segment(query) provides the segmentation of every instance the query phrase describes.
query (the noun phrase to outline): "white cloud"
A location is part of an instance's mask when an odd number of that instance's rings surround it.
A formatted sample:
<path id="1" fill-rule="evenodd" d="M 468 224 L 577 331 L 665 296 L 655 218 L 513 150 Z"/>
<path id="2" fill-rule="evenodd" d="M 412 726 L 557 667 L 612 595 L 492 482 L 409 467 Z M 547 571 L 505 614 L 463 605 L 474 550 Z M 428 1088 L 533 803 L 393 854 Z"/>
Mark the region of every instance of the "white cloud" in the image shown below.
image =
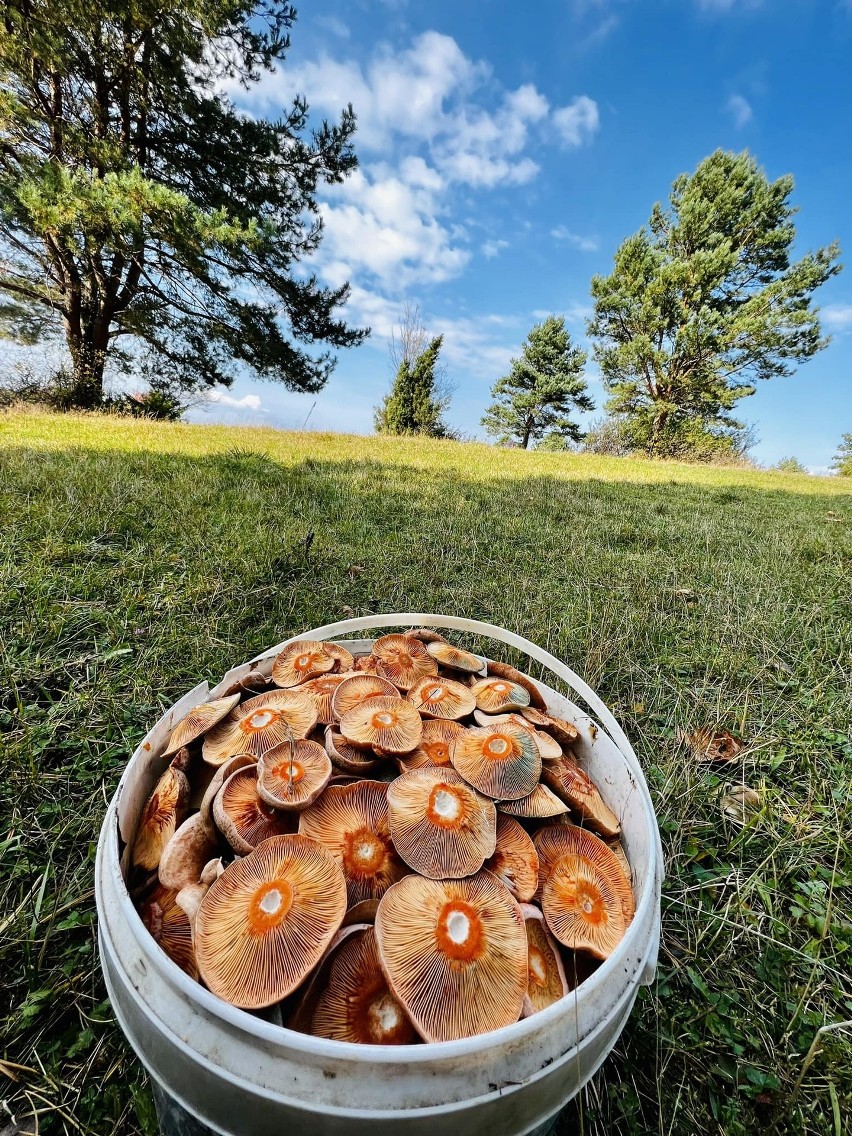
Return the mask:
<path id="1" fill-rule="evenodd" d="M 734 94 L 728 100 L 726 108 L 731 114 L 736 128 L 742 128 L 752 120 L 753 116 L 753 109 L 750 103 L 742 96 L 738 94 Z"/>
<path id="2" fill-rule="evenodd" d="M 219 404 L 230 408 L 239 409 L 246 409 L 257 411 L 261 409 L 261 400 L 259 396 L 251 394 L 247 394 L 241 398 L 235 398 L 232 396 L 214 389 L 208 392 L 206 396 L 207 401 Z"/>
<path id="3" fill-rule="evenodd" d="M 570 104 L 553 112 L 552 120 L 564 143 L 571 147 L 578 147 L 591 140 L 599 128 L 600 122 L 597 103 L 586 95 L 575 97 Z"/>
<path id="4" fill-rule="evenodd" d="M 508 241 L 501 239 L 485 241 L 481 246 L 481 252 L 486 258 L 491 259 L 499 255 L 500 251 L 509 245 Z"/>
<path id="5" fill-rule="evenodd" d="M 574 233 L 568 229 L 565 225 L 560 225 L 551 230 L 550 234 L 554 239 L 566 242 L 583 252 L 594 252 L 598 250 L 599 244 L 597 238 Z"/>
<path id="6" fill-rule="evenodd" d="M 825 327 L 830 330 L 840 332 L 852 331 L 852 304 L 831 304 L 820 309 L 820 316 Z"/>

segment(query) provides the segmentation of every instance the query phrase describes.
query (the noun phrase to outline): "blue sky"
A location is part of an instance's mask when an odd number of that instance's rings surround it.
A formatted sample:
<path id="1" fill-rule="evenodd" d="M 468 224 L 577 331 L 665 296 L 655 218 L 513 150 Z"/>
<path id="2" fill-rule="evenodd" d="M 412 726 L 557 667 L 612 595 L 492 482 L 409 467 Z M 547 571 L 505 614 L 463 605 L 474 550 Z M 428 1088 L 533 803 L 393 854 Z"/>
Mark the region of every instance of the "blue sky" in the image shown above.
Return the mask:
<path id="1" fill-rule="evenodd" d="M 852 261 L 852 66 L 852 0 L 564 0 L 527 5 L 355 0 L 301 8 L 286 64 L 251 91 L 232 94 L 251 113 L 272 115 L 297 92 L 307 95 L 314 117 L 333 116 L 350 100 L 359 118 L 357 174 L 322 198 L 326 236 L 314 267 L 328 284 L 351 281 L 350 321 L 374 328 L 366 345 L 340 353 L 336 373 L 322 394 L 306 397 L 242 378 L 191 417 L 297 427 L 370 433 L 373 409 L 389 386 L 388 337 L 406 302 L 418 304 L 428 329 L 444 333 L 447 371 L 457 387 L 448 419 L 468 436 L 484 437 L 478 422 L 495 382 L 535 321 L 551 311 L 565 316 L 573 336 L 584 342 L 591 275 L 610 272 L 617 244 L 646 222 L 653 202 L 665 198 L 672 180 L 718 147 L 750 150 L 771 177 L 794 174 L 799 253 L 838 239 Z M 756 424 L 761 440 L 753 455 L 766 465 L 792 454 L 816 471 L 827 468 L 843 432 L 852 430 L 852 267 L 829 282 L 818 295 L 831 345 L 792 377 L 766 383 L 739 407 L 741 417 Z M 600 411 L 605 396 L 591 359 L 587 377 Z"/>

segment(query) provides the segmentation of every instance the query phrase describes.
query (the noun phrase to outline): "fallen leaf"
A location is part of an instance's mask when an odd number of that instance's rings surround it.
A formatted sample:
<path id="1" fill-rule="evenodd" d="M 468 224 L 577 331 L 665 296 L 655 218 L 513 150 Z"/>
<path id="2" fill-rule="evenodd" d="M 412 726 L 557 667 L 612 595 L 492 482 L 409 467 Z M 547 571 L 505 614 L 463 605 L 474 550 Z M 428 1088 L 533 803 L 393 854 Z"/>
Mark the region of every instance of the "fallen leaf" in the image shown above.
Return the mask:
<path id="1" fill-rule="evenodd" d="M 736 761 L 744 748 L 742 740 L 736 737 L 727 730 L 708 727 L 701 727 L 685 737 L 697 760 L 718 763 L 731 763 Z"/>
<path id="2" fill-rule="evenodd" d="M 721 803 L 723 811 L 734 824 L 743 827 L 751 822 L 760 810 L 762 801 L 759 793 L 755 789 L 741 785 L 733 788 L 722 797 Z"/>

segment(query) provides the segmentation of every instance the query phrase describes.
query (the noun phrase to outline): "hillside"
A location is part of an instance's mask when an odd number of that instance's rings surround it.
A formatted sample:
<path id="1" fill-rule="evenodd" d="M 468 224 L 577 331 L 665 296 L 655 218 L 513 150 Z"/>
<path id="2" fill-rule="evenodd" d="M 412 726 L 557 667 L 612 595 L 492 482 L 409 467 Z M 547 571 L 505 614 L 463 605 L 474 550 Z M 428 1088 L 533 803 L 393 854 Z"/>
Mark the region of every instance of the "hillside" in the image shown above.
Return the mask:
<path id="1" fill-rule="evenodd" d="M 852 1112 L 852 1035 L 830 1031 L 818 1055 L 805 1061 L 818 1027 L 852 1018 L 852 855 L 848 839 L 852 817 L 852 480 L 577 455 L 533 454 L 478 445 L 15 413 L 0 415 L 0 767 L 0 1073 L 8 1073 L 0 1099 L 20 1115 L 41 1108 L 40 1131 L 127 1135 L 154 1131 L 142 1075 L 113 1023 L 97 971 L 91 877 L 97 829 L 124 762 L 159 711 L 195 683 L 297 631 L 352 614 L 409 610 L 466 614 L 513 629 L 558 654 L 600 691 L 633 739 L 657 805 L 668 863 L 659 980 L 640 999 L 617 1050 L 563 1122 L 563 1133 L 615 1134 L 777 1131 L 839 1135 Z M 742 762 L 721 768 L 698 764 L 682 736 L 704 725 L 727 727 L 748 743 Z M 760 800 L 743 827 L 730 794 L 738 787 L 752 787 Z"/>

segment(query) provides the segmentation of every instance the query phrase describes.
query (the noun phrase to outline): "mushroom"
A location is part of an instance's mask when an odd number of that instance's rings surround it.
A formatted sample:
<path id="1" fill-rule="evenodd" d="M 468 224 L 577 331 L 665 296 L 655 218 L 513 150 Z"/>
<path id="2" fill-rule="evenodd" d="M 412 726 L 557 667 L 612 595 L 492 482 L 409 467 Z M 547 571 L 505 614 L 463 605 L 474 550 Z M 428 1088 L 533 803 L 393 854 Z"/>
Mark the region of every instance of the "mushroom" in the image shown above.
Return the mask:
<path id="1" fill-rule="evenodd" d="M 523 1016 L 527 1017 L 546 1008 L 564 996 L 570 990 L 557 944 L 550 935 L 542 912 L 534 906 L 524 902 L 521 906 L 528 943 L 528 986 L 524 1004 Z"/>
<path id="2" fill-rule="evenodd" d="M 558 941 L 572 949 L 587 952 L 597 958 L 607 959 L 623 938 L 629 922 L 624 909 L 627 893 L 632 894 L 620 868 L 617 874 L 610 874 L 580 854 L 563 856 L 552 869 L 544 885 L 542 895 L 542 909 L 549 928 Z"/>
<path id="3" fill-rule="evenodd" d="M 437 674 L 437 663 L 429 654 L 422 642 L 409 636 L 393 634 L 380 637 L 373 644 L 372 652 L 377 660 L 376 673 L 386 678 L 401 690 L 409 690 L 420 677 Z"/>
<path id="4" fill-rule="evenodd" d="M 527 988 L 527 940 L 520 907 L 502 883 L 487 870 L 468 878 L 437 881 L 409 875 L 387 891 L 379 905 L 375 926 L 380 961 L 390 987 L 423 1038 L 430 1042 L 455 1040 L 501 1028 L 519 1020 Z"/>
<path id="5" fill-rule="evenodd" d="M 348 674 L 326 674 L 307 681 L 300 686 L 299 690 L 310 698 L 314 703 L 317 709 L 317 722 L 324 726 L 331 724 L 334 720 L 332 708 L 333 696 L 338 687 L 344 682 L 348 680 Z"/>
<path id="6" fill-rule="evenodd" d="M 391 885 L 408 873 L 408 869 L 398 855 L 392 843 L 388 825 L 388 785 L 382 782 L 363 780 L 351 785 L 329 786 L 319 799 L 300 815 L 299 834 L 315 840 L 329 850 L 341 866 L 347 885 L 347 899 L 349 907 L 367 900 L 378 900 Z"/>
<path id="7" fill-rule="evenodd" d="M 374 697 L 344 713 L 339 723 L 340 733 L 352 744 L 364 747 L 377 747 L 389 754 L 409 753 L 419 745 L 422 734 L 422 720 L 417 710 L 403 699 L 388 697 Z"/>
<path id="8" fill-rule="evenodd" d="M 424 716 L 435 719 L 458 720 L 472 713 L 475 707 L 475 698 L 470 688 L 452 679 L 428 676 L 415 683 L 406 695 L 406 699 Z"/>
<path id="9" fill-rule="evenodd" d="M 499 801 L 498 808 L 500 812 L 511 816 L 527 818 L 539 818 L 544 819 L 568 813 L 568 806 L 546 786 L 539 784 L 528 796 L 515 800 Z"/>
<path id="10" fill-rule="evenodd" d="M 442 666 L 469 674 L 483 672 L 484 662 L 474 654 L 454 647 L 443 641 L 427 642 L 426 651 Z"/>
<path id="11" fill-rule="evenodd" d="M 257 765 L 257 792 L 273 808 L 287 811 L 304 809 L 316 800 L 329 781 L 332 771 L 332 764 L 324 748 L 315 741 L 300 740 L 292 743 L 284 742 L 267 751 L 260 758 Z"/>
<path id="12" fill-rule="evenodd" d="M 439 719 L 424 720 L 420 744 L 412 753 L 399 757 L 398 762 L 401 773 L 425 766 L 446 766 L 450 764 L 450 750 L 452 741 L 465 732 L 465 728 L 455 721 Z"/>
<path id="13" fill-rule="evenodd" d="M 159 877 L 160 883 L 176 892 L 189 885 L 197 883 L 206 864 L 215 856 L 219 846 L 219 839 L 212 839 L 206 829 L 201 813 L 195 813 L 183 822 L 164 848 L 159 865 Z"/>
<path id="14" fill-rule="evenodd" d="M 380 966 L 374 928 L 368 926 L 345 940 L 335 952 L 325 988 L 319 997 L 312 1016 L 310 1034 L 328 1039 L 366 1044 L 385 1045 L 412 1044 L 420 1039 L 402 1007 L 392 993 Z"/>
<path id="15" fill-rule="evenodd" d="M 412 638 L 428 645 L 430 643 L 447 643 L 447 640 L 439 633 L 433 629 L 422 627 L 407 630 L 404 634 L 404 638 Z"/>
<path id="16" fill-rule="evenodd" d="M 342 872 L 329 852 L 313 841 L 294 834 L 269 838 L 241 860 L 231 865 L 211 887 L 197 910 L 195 943 L 199 970 L 205 983 L 214 994 L 243 1009 L 259 1009 L 280 1001 L 300 985 L 319 960 L 340 925 L 346 909 L 346 887 Z"/>
<path id="17" fill-rule="evenodd" d="M 232 710 L 229 716 L 210 731 L 205 738 L 202 753 L 204 760 L 217 766 L 236 753 L 250 753 L 257 757 L 275 745 L 290 738 L 305 738 L 317 723 L 317 708 L 309 696 L 298 690 L 282 689 L 259 695 L 248 700 Z"/>
<path id="18" fill-rule="evenodd" d="M 355 924 L 361 925 L 374 923 L 379 901 L 378 899 L 370 899 L 358 902 L 348 908 L 342 924 L 343 928 Z"/>
<path id="19" fill-rule="evenodd" d="M 563 748 L 569 747 L 579 739 L 580 733 L 575 725 L 561 718 L 542 712 L 536 708 L 526 707 L 521 712 L 522 716 L 532 724 L 550 733 Z"/>
<path id="20" fill-rule="evenodd" d="M 494 852 L 496 843 L 496 810 L 493 802 L 478 793 L 453 769 L 424 767 L 401 775 L 387 789 L 389 829 L 395 847 L 399 855 L 414 871 L 434 879 L 460 878 L 476 873 Z"/>
<path id="21" fill-rule="evenodd" d="M 558 761 L 547 762 L 542 773 L 542 780 L 550 788 L 593 828 L 607 837 L 617 836 L 622 831 L 617 817 L 603 800 L 595 784 L 577 762 L 567 755 L 563 755 Z"/>
<path id="22" fill-rule="evenodd" d="M 239 702 L 239 694 L 235 693 L 194 707 L 172 730 L 167 746 L 163 751 L 162 756 L 170 756 L 197 739 L 222 720 Z"/>
<path id="23" fill-rule="evenodd" d="M 186 773 L 190 760 L 189 751 L 184 747 L 177 754 L 162 775 L 142 811 L 133 845 L 131 864 L 136 868 L 150 871 L 158 867 L 164 849 L 186 816 L 191 788 Z"/>
<path id="24" fill-rule="evenodd" d="M 375 675 L 365 674 L 357 674 L 345 678 L 332 697 L 332 721 L 338 721 L 345 713 L 368 700 L 377 697 L 386 697 L 399 698 L 400 694 L 396 687 L 388 680 Z"/>
<path id="25" fill-rule="evenodd" d="M 487 675 L 508 680 L 523 687 L 530 695 L 528 705 L 541 710 L 546 710 L 546 703 L 543 696 L 532 679 L 507 663 L 487 660 Z"/>
<path id="26" fill-rule="evenodd" d="M 484 866 L 500 879 L 518 901 L 527 902 L 532 898 L 538 888 L 539 864 L 538 854 L 531 838 L 516 820 L 498 813 L 496 825 L 496 845 L 494 854 L 487 860 Z"/>
<path id="27" fill-rule="evenodd" d="M 370 772 L 379 767 L 382 763 L 375 753 L 350 744 L 342 735 L 329 726 L 325 734 L 325 748 L 333 764 L 346 773 L 358 775 Z"/>
<path id="28" fill-rule="evenodd" d="M 354 660 L 350 652 L 334 644 L 310 640 L 300 640 L 291 643 L 283 649 L 275 659 L 272 669 L 272 678 L 276 686 L 286 688 L 295 687 L 310 679 L 333 670 L 348 670 L 353 666 Z"/>
<path id="29" fill-rule="evenodd" d="M 375 674 L 378 663 L 378 659 L 371 654 L 355 657 L 353 669 L 357 672 Z"/>
<path id="30" fill-rule="evenodd" d="M 569 856 L 579 856 L 593 865 L 605 877 L 612 881 L 623 905 L 623 914 L 627 924 L 632 919 L 634 912 L 634 899 L 629 879 L 616 856 L 603 840 L 587 830 L 576 825 L 556 823 L 543 827 L 536 832 L 533 841 L 539 856 L 539 878 L 541 894 L 547 880 L 562 859 Z"/>
<path id="31" fill-rule="evenodd" d="M 256 758 L 250 754 L 236 754 L 221 765 L 215 768 L 214 775 L 205 791 L 199 807 L 199 814 L 205 831 L 211 841 L 218 841 L 220 835 L 213 816 L 213 804 L 216 796 L 224 783 L 230 775 L 240 769 L 256 765 Z"/>
<path id="32" fill-rule="evenodd" d="M 519 710 L 529 705 L 530 699 L 529 692 L 521 685 L 502 678 L 495 678 L 489 677 L 478 681 L 472 684 L 471 689 L 475 697 L 477 707 L 485 712 L 494 714 L 508 711 Z"/>
<path id="33" fill-rule="evenodd" d="M 292 814 L 274 809 L 259 795 L 256 766 L 238 769 L 225 782 L 213 801 L 213 814 L 217 827 L 234 851 L 243 855 L 250 853 L 259 843 L 270 837 L 294 832 L 298 821 Z"/>
<path id="34" fill-rule="evenodd" d="M 256 693 L 272 685 L 270 680 L 260 669 L 251 669 L 241 678 L 231 683 L 222 693 L 221 697 L 225 698 L 235 694 L 239 696 L 249 692 Z"/>
<path id="35" fill-rule="evenodd" d="M 193 946 L 190 924 L 186 914 L 177 904 L 174 891 L 158 884 L 153 891 L 139 906 L 139 914 L 147 930 L 172 961 L 194 979 L 198 978 L 198 971 Z"/>
<path id="36" fill-rule="evenodd" d="M 485 795 L 502 800 L 514 800 L 528 796 L 538 784 L 542 768 L 541 756 L 532 734 L 527 729 L 509 723 L 496 727 L 473 727 L 453 741 L 451 749 L 451 761 L 454 767 L 468 782 Z"/>
<path id="37" fill-rule="evenodd" d="M 558 742 L 548 734 L 542 731 L 536 730 L 532 723 L 518 713 L 494 714 L 487 714 L 477 708 L 473 712 L 474 721 L 480 726 L 494 726 L 509 722 L 526 729 L 530 732 L 535 740 L 543 760 L 556 760 L 562 755 L 562 749 Z"/>

